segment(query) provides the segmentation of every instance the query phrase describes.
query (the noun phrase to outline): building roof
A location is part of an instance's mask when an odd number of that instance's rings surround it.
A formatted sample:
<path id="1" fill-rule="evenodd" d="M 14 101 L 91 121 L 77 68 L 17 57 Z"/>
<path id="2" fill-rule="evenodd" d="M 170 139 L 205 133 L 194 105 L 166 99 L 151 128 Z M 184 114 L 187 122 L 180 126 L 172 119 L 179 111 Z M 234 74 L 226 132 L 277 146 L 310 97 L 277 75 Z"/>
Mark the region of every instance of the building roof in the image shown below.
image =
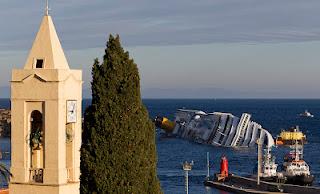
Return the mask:
<path id="1" fill-rule="evenodd" d="M 55 28 L 54 24 L 50 15 L 45 14 L 43 18 L 41 23 L 40 28 L 35 39 L 27 60 L 25 64 L 24 69 L 35 69 L 36 64 L 37 60 L 43 60 L 43 69 L 69 69 L 69 66 L 63 50 Z"/>

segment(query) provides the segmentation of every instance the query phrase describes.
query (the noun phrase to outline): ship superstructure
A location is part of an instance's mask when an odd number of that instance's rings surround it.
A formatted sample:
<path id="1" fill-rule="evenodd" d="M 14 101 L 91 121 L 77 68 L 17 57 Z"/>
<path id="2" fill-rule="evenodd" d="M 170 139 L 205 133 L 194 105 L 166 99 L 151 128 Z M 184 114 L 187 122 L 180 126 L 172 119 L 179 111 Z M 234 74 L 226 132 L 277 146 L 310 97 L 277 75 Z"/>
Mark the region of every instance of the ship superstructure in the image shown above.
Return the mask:
<path id="1" fill-rule="evenodd" d="M 173 130 L 165 130 L 181 138 L 195 141 L 199 143 L 203 143 L 212 145 L 232 147 L 247 147 L 254 146 L 258 139 L 262 142 L 268 147 L 272 147 L 274 145 L 274 141 L 272 135 L 259 124 L 250 120 L 252 115 L 244 112 L 240 118 L 235 116 L 230 113 L 215 112 L 211 113 L 206 113 L 200 110 L 196 110 L 178 109 L 175 115 L 175 123 Z M 156 123 L 158 127 L 162 128 L 159 122 Z M 163 120 L 158 117 L 155 121 Z"/>

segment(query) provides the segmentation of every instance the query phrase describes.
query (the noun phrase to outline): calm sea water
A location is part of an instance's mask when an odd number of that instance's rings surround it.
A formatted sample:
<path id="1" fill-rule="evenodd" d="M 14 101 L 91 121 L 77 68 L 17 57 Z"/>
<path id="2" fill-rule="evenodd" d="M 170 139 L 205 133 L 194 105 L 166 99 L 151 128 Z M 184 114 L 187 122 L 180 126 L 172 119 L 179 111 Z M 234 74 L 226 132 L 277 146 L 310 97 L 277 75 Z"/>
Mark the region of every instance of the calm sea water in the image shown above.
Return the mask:
<path id="1" fill-rule="evenodd" d="M 320 147 L 320 100 L 225 100 L 221 99 L 213 100 L 171 100 L 144 100 L 144 104 L 147 106 L 151 119 L 158 115 L 167 116 L 172 119 L 176 110 L 183 107 L 193 109 L 197 109 L 209 112 L 218 111 L 231 113 L 239 117 L 244 112 L 252 114 L 253 120 L 259 123 L 268 130 L 275 136 L 280 133 L 281 129 L 285 129 L 294 126 L 299 125 L 301 130 L 305 132 L 309 143 L 305 147 L 305 159 L 311 167 L 312 174 L 316 176 L 316 184 L 319 184 L 320 178 L 320 150 L 316 148 Z M 229 167 L 231 172 L 243 175 L 251 174 L 257 157 L 255 148 L 251 149 L 236 149 L 216 147 L 199 144 L 179 139 L 171 138 L 163 138 L 157 133 L 156 137 L 158 157 L 158 174 L 163 190 L 166 194 L 180 194 L 184 193 L 184 173 L 182 169 L 182 162 L 194 160 L 194 166 L 189 175 L 189 193 L 206 194 L 226 194 L 226 192 L 216 190 L 204 187 L 203 183 L 206 173 L 206 153 L 210 152 L 211 174 L 219 170 L 219 160 L 222 155 L 226 155 L 229 160 Z M 273 151 L 279 164 L 283 157 L 288 150 L 282 148 L 278 148 Z M 0 139 L 0 148 L 3 150 L 10 150 L 10 143 L 9 139 Z M 307 109 L 316 116 L 314 118 L 301 118 L 297 115 L 305 110 Z M 9 108 L 9 101 L 0 99 L 0 108 Z M 9 166 L 10 162 L 9 157 L 2 161 Z M 90 101 L 84 100 L 84 106 L 90 105 Z"/>

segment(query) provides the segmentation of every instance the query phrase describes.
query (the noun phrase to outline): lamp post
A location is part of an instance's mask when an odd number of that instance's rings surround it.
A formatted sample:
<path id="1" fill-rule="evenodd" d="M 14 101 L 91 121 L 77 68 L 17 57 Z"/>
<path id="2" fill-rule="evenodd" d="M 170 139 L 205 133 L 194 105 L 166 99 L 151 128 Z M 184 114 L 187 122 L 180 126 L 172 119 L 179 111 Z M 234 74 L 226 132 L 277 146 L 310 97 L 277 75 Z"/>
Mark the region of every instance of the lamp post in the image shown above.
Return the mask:
<path id="1" fill-rule="evenodd" d="M 192 160 L 191 163 L 188 163 L 186 160 L 183 164 L 183 169 L 185 172 L 185 188 L 186 194 L 189 194 L 188 183 L 188 172 L 192 170 L 192 165 L 193 167 L 194 163 Z"/>
<path id="2" fill-rule="evenodd" d="M 258 150 L 258 160 L 257 175 L 257 185 L 260 185 L 260 180 L 261 170 L 261 166 L 262 150 L 262 143 L 260 139 L 257 140 Z"/>

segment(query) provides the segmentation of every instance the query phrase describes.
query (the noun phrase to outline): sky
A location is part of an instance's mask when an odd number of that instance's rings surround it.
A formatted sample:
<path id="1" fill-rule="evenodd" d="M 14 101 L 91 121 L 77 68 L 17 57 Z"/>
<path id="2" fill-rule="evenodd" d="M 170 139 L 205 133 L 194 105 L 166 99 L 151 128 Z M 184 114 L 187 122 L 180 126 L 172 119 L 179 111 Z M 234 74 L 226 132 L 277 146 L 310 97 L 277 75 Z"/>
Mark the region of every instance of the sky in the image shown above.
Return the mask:
<path id="1" fill-rule="evenodd" d="M 97 0 L 50 0 L 51 15 L 53 19 L 63 47 L 71 68 L 82 69 L 84 78 L 84 97 L 90 97 L 90 86 L 91 68 L 94 58 L 102 58 L 109 33 L 120 35 L 123 46 L 138 65 L 141 79 L 142 97 L 147 98 L 319 98 L 320 68 L 320 0 L 270 0 L 266 1 L 256 0 L 163 0 L 159 1 L 147 0 L 119 0 L 115 1 Z M 26 58 L 39 27 L 44 12 L 45 0 L 0 0 L 0 98 L 10 97 L 9 83 L 12 68 L 23 68 Z"/>

